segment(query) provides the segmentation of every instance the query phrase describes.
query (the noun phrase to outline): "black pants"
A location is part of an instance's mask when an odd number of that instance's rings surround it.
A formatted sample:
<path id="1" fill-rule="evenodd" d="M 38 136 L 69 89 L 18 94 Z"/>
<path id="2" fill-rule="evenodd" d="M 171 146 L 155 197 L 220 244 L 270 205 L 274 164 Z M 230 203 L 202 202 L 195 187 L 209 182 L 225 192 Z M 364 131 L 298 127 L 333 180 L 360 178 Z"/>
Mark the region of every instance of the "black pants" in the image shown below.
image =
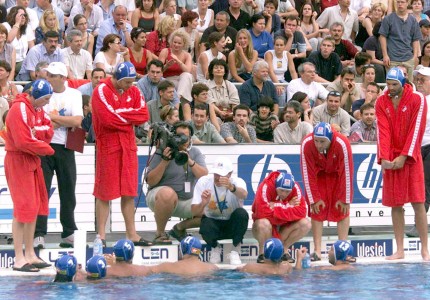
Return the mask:
<path id="1" fill-rule="evenodd" d="M 231 215 L 229 220 L 218 220 L 210 218 L 203 216 L 201 221 L 200 230 L 199 232 L 202 236 L 206 243 L 212 247 L 216 247 L 218 244 L 217 240 L 226 239 L 233 239 L 233 245 L 236 246 L 240 244 L 247 230 L 248 224 L 249 216 L 247 212 L 244 208 L 237 208 Z"/>
<path id="2" fill-rule="evenodd" d="M 426 145 L 426 146 L 421 147 L 421 151 L 423 162 L 424 167 L 425 187 L 425 204 L 426 212 L 428 212 L 430 205 L 430 145 Z"/>
<path id="3" fill-rule="evenodd" d="M 54 172 L 57 176 L 57 180 L 59 192 L 60 204 L 60 220 L 63 230 L 61 237 L 64 238 L 74 233 L 77 229 L 74 217 L 74 212 L 76 205 L 75 189 L 76 183 L 76 170 L 75 155 L 73 150 L 66 149 L 64 145 L 56 144 L 50 144 L 55 151 L 55 155 L 41 157 L 41 165 L 43 170 L 46 187 L 49 196 Z M 47 228 L 48 216 L 38 216 L 37 219 L 35 233 L 35 237 L 43 236 L 47 234 Z"/>

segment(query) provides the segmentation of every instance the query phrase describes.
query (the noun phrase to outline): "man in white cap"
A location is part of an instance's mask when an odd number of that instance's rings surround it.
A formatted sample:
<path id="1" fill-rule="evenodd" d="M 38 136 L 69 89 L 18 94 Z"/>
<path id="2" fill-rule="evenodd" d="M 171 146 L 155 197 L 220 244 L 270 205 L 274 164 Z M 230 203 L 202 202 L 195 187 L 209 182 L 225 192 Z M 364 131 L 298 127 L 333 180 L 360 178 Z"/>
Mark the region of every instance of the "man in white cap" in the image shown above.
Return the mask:
<path id="1" fill-rule="evenodd" d="M 375 106 L 378 127 L 377 125 L 378 146 L 377 159 L 383 170 L 383 185 L 382 204 L 391 208 L 392 219 L 397 251 L 386 259 L 391 260 L 404 258 L 404 204 L 411 203 L 415 213 L 415 220 L 421 243 L 421 257 L 426 261 L 430 260 L 428 249 L 427 222 L 426 211 L 424 205 L 425 199 L 424 176 L 423 165 L 421 153 L 421 145 L 426 124 L 427 110 L 426 100 L 420 93 L 414 92 L 412 86 L 406 83 L 406 79 L 399 67 L 389 69 L 386 79 L 387 91 L 377 99 Z M 429 79 L 419 74 L 417 82 L 423 83 Z"/>
<path id="2" fill-rule="evenodd" d="M 240 255 L 240 248 L 242 241 L 247 229 L 249 217 L 247 212 L 243 207 L 243 203 L 247 196 L 247 190 L 245 181 L 237 176 L 233 176 L 233 166 L 231 161 L 226 157 L 220 157 L 214 162 L 211 174 L 201 177 L 198 181 L 194 189 L 194 194 L 191 206 L 191 212 L 194 217 L 201 217 L 200 233 L 208 245 L 212 247 L 210 263 L 221 263 L 221 247 L 217 240 L 226 239 L 233 239 L 233 248 L 230 254 L 230 264 L 236 265 L 241 264 Z"/>
<path id="3" fill-rule="evenodd" d="M 149 118 L 145 101 L 137 87 L 133 86 L 136 75 L 135 67 L 129 62 L 123 62 L 117 66 L 113 77 L 102 80 L 93 93 L 92 101 L 93 113 L 93 124 L 96 137 L 96 176 L 94 190 L 96 202 L 97 231 L 105 245 L 105 228 L 109 213 L 110 201 L 121 197 L 121 206 L 126 228 L 126 237 L 137 246 L 147 246 L 152 244 L 141 238 L 136 232 L 134 220 L 134 199 L 137 195 L 138 169 L 137 149 L 134 136 L 134 126 L 145 123 Z"/>
<path id="4" fill-rule="evenodd" d="M 74 231 L 77 229 L 74 217 L 74 212 L 76 204 L 75 190 L 76 182 L 76 167 L 74 150 L 66 148 L 66 144 L 69 128 L 80 127 L 83 118 L 82 99 L 82 95 L 78 90 L 64 86 L 68 75 L 67 67 L 61 62 L 51 62 L 46 69 L 49 83 L 51 84 L 54 92 L 49 103 L 44 108 L 45 112 L 48 113 L 54 128 L 54 135 L 50 145 L 55 151 L 54 155 L 41 157 L 43 171 L 47 190 L 49 195 L 51 188 L 52 180 L 55 171 L 57 178 L 59 191 L 60 205 L 60 221 L 64 230 L 61 235 L 62 239 L 60 246 L 69 247 L 73 246 L 74 238 Z M 36 224 L 34 247 L 44 248 L 44 237 L 47 233 L 47 227 L 48 217 L 39 215 Z"/>

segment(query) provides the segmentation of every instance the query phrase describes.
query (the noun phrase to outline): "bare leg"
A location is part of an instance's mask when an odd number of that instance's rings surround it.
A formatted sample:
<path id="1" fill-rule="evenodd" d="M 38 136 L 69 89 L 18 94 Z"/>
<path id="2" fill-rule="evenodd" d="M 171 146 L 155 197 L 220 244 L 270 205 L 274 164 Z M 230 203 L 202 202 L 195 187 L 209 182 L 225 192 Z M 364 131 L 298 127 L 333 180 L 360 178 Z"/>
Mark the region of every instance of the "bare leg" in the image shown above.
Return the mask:
<path id="1" fill-rule="evenodd" d="M 348 234 L 350 222 L 350 218 L 349 216 L 344 219 L 340 221 L 337 223 L 338 235 L 338 239 L 341 240 L 345 240 L 348 238 Z"/>
<path id="2" fill-rule="evenodd" d="M 272 237 L 272 226 L 269 220 L 265 219 L 257 219 L 253 224 L 252 231 L 254 238 L 258 240 L 259 246 L 259 254 L 263 254 L 264 252 L 264 244 L 266 240 Z"/>
<path id="3" fill-rule="evenodd" d="M 425 261 L 429 261 L 430 257 L 428 249 L 428 228 L 426 211 L 425 207 L 423 203 L 411 203 L 414 209 L 415 215 L 415 217 L 416 227 L 420 237 L 421 245 L 421 253 L 422 257 Z"/>
<path id="4" fill-rule="evenodd" d="M 292 224 L 287 227 L 283 227 L 280 232 L 281 236 L 284 246 L 284 252 L 287 253 L 289 247 L 293 244 L 298 241 L 304 236 L 308 233 L 311 228 L 311 225 L 309 221 L 305 218 L 304 218 Z"/>
<path id="5" fill-rule="evenodd" d="M 97 232 L 100 236 L 101 240 L 106 238 L 106 233 L 105 228 L 109 213 L 110 202 L 106 201 L 103 201 L 99 199 L 96 199 L 96 210 L 97 228 Z"/>
<path id="6" fill-rule="evenodd" d="M 195 228 L 200 227 L 201 219 L 202 218 L 195 217 L 191 219 L 186 219 L 175 225 L 178 230 L 185 230 L 191 228 Z"/>
<path id="7" fill-rule="evenodd" d="M 323 222 L 317 221 L 312 219 L 311 224 L 312 222 L 312 228 L 314 244 L 314 250 L 320 259 L 321 257 L 321 246 L 323 227 Z"/>
<path id="8" fill-rule="evenodd" d="M 14 267 L 20 268 L 26 264 L 28 263 L 24 255 L 23 247 L 24 239 L 24 223 L 19 222 L 14 218 L 13 217 L 12 228 L 12 233 L 14 245 L 15 256 L 15 260 Z M 31 247 L 33 246 L 32 244 Z"/>
<path id="9" fill-rule="evenodd" d="M 36 221 L 35 221 L 31 223 L 25 223 L 24 226 L 24 234 L 25 252 L 25 256 L 26 260 L 30 263 L 41 263 L 42 261 L 36 254 L 33 247 L 34 234 L 36 225 Z"/>
<path id="10" fill-rule="evenodd" d="M 396 241 L 397 251 L 392 255 L 385 258 L 388 260 L 404 259 L 404 250 L 403 246 L 404 236 L 404 216 L 403 207 L 401 206 L 399 207 L 392 207 L 392 220 L 394 233 Z"/>
<path id="11" fill-rule="evenodd" d="M 172 188 L 164 187 L 157 192 L 156 197 L 154 208 L 154 214 L 157 228 L 156 232 L 156 236 L 160 236 L 160 235 L 164 234 L 166 225 L 174 210 L 176 206 L 178 200 L 176 192 Z"/>
<path id="12" fill-rule="evenodd" d="M 126 238 L 132 241 L 139 241 L 141 237 L 137 234 L 135 226 L 135 214 L 134 197 L 130 196 L 122 196 L 121 199 L 121 210 L 124 218 L 126 229 Z"/>

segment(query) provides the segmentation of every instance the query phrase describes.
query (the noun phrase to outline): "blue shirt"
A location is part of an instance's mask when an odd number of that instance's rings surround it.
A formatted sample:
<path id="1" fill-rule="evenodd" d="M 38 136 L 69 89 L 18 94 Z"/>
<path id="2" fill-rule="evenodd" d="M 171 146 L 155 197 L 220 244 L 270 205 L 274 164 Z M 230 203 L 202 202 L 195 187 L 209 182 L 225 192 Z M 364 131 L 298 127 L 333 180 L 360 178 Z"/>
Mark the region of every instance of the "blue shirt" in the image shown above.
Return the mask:
<path id="1" fill-rule="evenodd" d="M 121 38 L 121 44 L 126 47 L 126 38 L 125 33 L 121 30 L 123 29 L 117 29 L 113 19 L 107 19 L 102 22 L 100 26 L 98 37 L 97 36 L 96 53 L 98 53 L 99 52 L 103 45 L 103 39 L 109 34 L 116 34 L 120 36 Z M 126 28 L 129 33 L 131 32 L 132 28 L 130 24 L 126 23 Z"/>
<path id="2" fill-rule="evenodd" d="M 106 12 L 102 5 L 100 1 L 95 5 L 97 5 L 102 9 L 103 15 L 103 19 L 106 20 L 111 18 L 113 13 L 114 7 L 115 9 L 115 5 L 114 1 L 108 8 L 108 12 L 107 10 Z"/>
<path id="3" fill-rule="evenodd" d="M 263 83 L 263 87 L 260 92 L 259 88 L 254 84 L 253 77 L 242 84 L 239 89 L 239 93 L 240 103 L 246 105 L 253 111 L 257 111 L 257 105 L 259 101 L 262 96 L 267 96 L 271 98 L 275 104 L 278 104 L 278 98 L 274 84 L 270 81 L 266 81 Z"/>
<path id="4" fill-rule="evenodd" d="M 151 100 L 160 100 L 160 97 L 158 91 L 158 83 L 154 83 L 149 79 L 148 75 L 144 75 L 137 83 L 137 86 L 139 90 L 140 90 L 144 97 L 146 102 L 148 102 Z M 180 102 L 179 97 L 175 89 L 174 93 L 174 97 L 172 103 L 175 107 Z M 160 81 L 160 82 L 167 79 L 162 77 Z"/>
<path id="5" fill-rule="evenodd" d="M 249 31 L 252 38 L 253 45 L 255 50 L 257 50 L 259 59 L 260 58 L 264 58 L 264 54 L 269 50 L 275 49 L 274 48 L 274 44 L 272 36 L 268 33 L 269 32 L 264 31 L 258 36 L 255 35 L 252 29 L 249 30 Z"/>
<path id="6" fill-rule="evenodd" d="M 85 84 L 80 86 L 77 89 L 83 94 L 81 95 L 85 95 L 92 96 L 93 90 L 92 82 L 89 82 Z"/>

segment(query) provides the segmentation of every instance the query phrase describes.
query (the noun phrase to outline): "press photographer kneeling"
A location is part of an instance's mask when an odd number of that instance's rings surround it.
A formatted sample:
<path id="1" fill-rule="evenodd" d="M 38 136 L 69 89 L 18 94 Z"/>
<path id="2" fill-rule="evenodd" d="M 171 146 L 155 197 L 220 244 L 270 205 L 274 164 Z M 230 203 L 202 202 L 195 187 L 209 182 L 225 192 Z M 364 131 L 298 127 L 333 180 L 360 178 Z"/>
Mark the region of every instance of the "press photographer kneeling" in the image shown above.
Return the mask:
<path id="1" fill-rule="evenodd" d="M 153 127 L 153 141 L 157 146 L 155 153 L 150 159 L 146 181 L 149 185 L 149 189 L 146 197 L 147 205 L 154 213 L 157 229 L 154 244 L 172 244 L 169 235 L 181 241 L 186 235 L 186 229 L 200 226 L 200 218 L 192 218 L 191 205 L 195 183 L 201 177 L 208 174 L 208 172 L 203 154 L 197 148 L 193 148 L 191 144 L 191 137 L 193 134 L 193 129 L 188 123 L 180 121 L 174 124 L 172 131 L 169 126 L 158 123 Z M 185 219 L 176 225 L 166 234 L 165 229 L 168 220 L 173 216 Z"/>

